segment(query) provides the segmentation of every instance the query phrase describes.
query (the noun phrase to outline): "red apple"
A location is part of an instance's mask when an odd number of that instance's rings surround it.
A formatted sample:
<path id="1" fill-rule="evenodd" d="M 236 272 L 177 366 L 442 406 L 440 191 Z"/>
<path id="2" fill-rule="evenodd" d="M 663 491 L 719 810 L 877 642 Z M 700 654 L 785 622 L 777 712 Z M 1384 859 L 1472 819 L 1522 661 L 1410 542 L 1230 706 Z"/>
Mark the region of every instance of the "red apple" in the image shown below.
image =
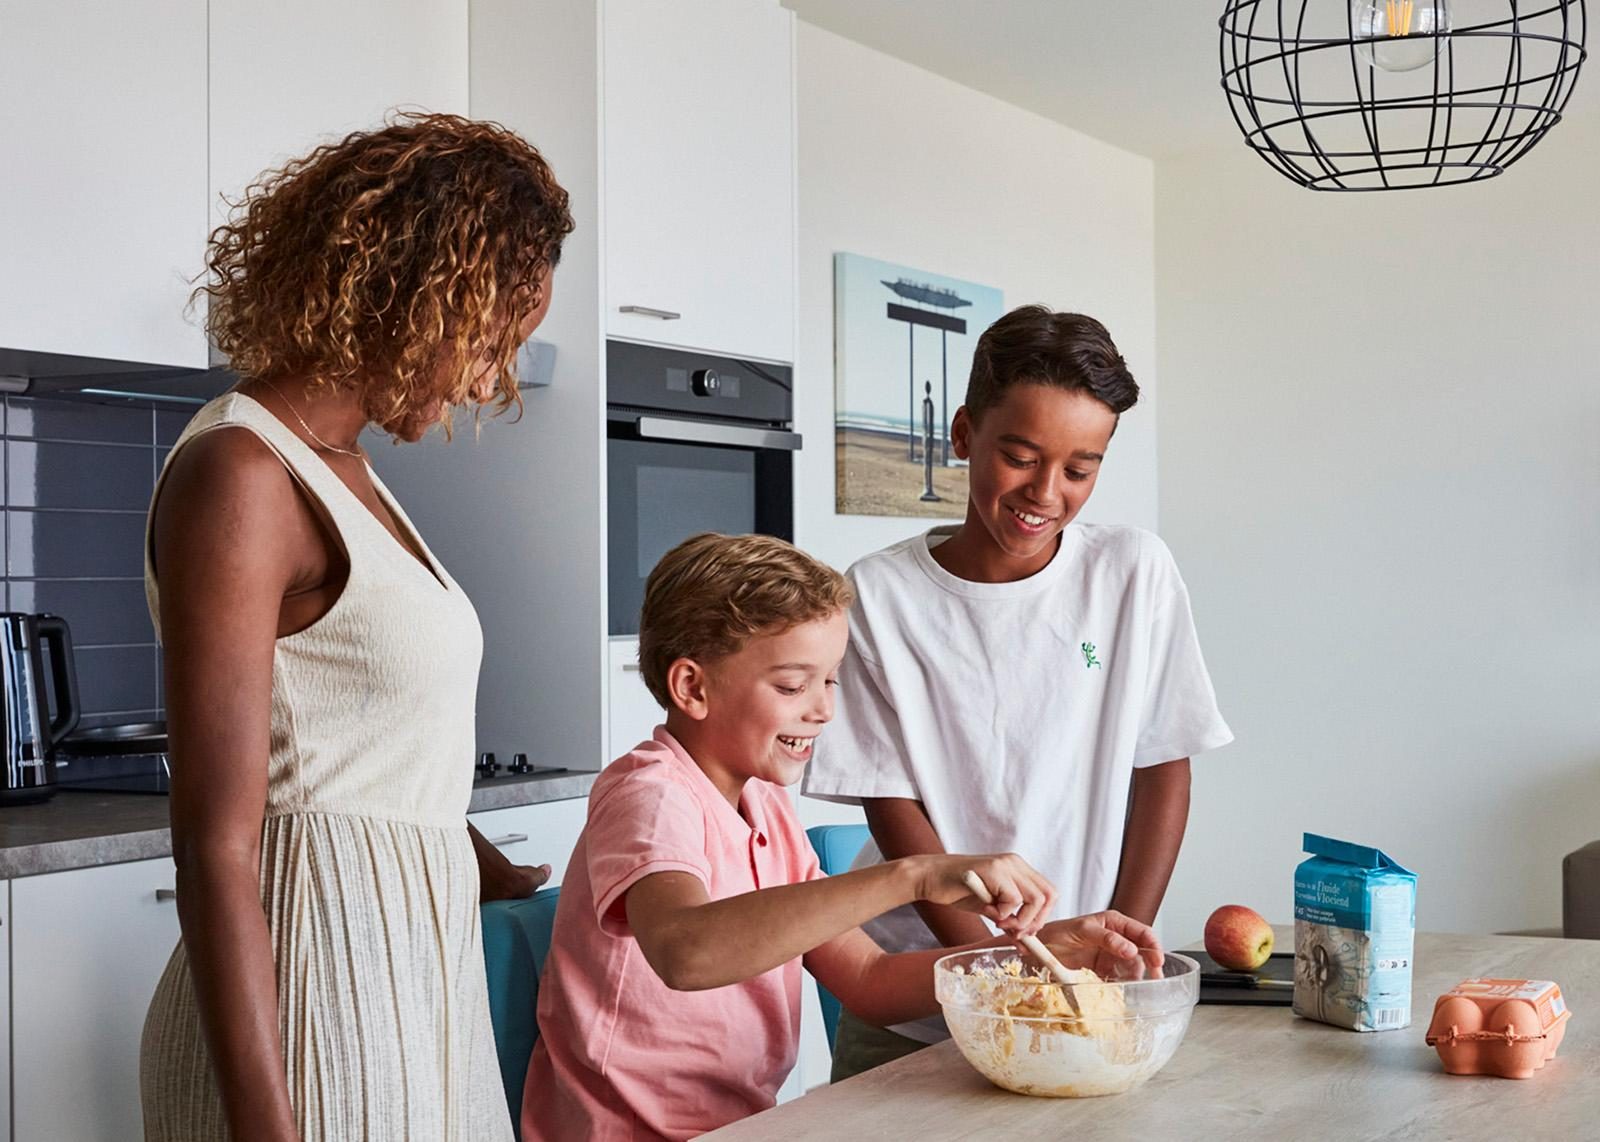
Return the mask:
<path id="1" fill-rule="evenodd" d="M 1274 933 L 1266 920 L 1250 908 L 1239 905 L 1226 905 L 1213 912 L 1204 927 L 1204 945 L 1207 952 L 1218 965 L 1226 969 L 1238 971 L 1253 971 L 1266 962 L 1274 947 Z"/>

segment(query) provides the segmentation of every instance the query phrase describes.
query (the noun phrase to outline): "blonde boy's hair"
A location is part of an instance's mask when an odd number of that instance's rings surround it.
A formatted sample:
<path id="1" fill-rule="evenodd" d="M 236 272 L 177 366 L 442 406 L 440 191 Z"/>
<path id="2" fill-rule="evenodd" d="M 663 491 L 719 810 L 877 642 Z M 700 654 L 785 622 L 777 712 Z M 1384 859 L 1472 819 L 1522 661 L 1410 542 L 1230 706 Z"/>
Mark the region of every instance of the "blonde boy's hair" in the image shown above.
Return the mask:
<path id="1" fill-rule="evenodd" d="M 738 651 L 751 636 L 777 634 L 800 624 L 827 617 L 851 606 L 854 594 L 844 576 L 784 541 L 765 535 L 728 536 L 705 532 L 683 542 L 664 555 L 647 578 L 640 620 L 640 664 L 642 677 L 654 697 L 668 710 L 673 707 L 667 684 L 668 668 L 681 657 L 704 664 Z"/>

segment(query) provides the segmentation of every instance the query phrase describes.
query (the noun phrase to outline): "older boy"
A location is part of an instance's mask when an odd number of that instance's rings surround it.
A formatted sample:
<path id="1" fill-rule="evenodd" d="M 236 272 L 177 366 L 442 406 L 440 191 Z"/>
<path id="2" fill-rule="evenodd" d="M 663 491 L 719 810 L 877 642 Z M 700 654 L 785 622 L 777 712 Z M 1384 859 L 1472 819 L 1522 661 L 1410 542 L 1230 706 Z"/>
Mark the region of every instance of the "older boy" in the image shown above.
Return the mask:
<path id="1" fill-rule="evenodd" d="M 1136 402 L 1139 390 L 1103 325 L 1091 318 L 1030 305 L 1003 316 L 979 338 L 964 406 L 952 420 L 952 448 L 969 466 L 970 497 L 962 525 L 936 529 L 862 559 L 849 572 L 855 591 L 849 648 L 840 671 L 839 720 L 806 777 L 805 794 L 864 806 L 873 837 L 856 867 L 917 854 L 997 849 L 1023 851 L 1059 886 L 1066 915 L 1108 907 L 1152 923 L 1177 857 L 1188 813 L 1189 757 L 1231 741 L 1200 654 L 1184 585 L 1165 545 L 1152 534 L 1128 526 L 1071 525 L 1092 491 L 1120 414 Z M 890 952 L 967 944 L 988 934 L 979 917 L 922 901 L 867 924 L 867 931 Z M 845 1011 L 836 1041 L 834 1078 L 845 1077 L 944 1037 L 940 1018 L 880 1031 Z"/>
<path id="2" fill-rule="evenodd" d="M 783 787 L 797 780 L 832 709 L 834 676 L 846 642 L 849 588 L 840 575 L 774 538 L 706 535 L 669 551 L 648 579 L 641 620 L 641 668 L 648 686 L 668 710 L 665 727 L 603 772 L 591 792 L 589 818 L 570 863 L 539 995 L 540 1038 L 530 1064 L 524 1104 L 523 1139 L 689 1138 L 770 1106 L 798 1051 L 800 962 L 865 1018 L 890 1023 L 934 1011 L 932 952 L 888 957 L 857 926 L 868 918 L 919 898 L 975 911 L 1016 932 L 1030 931 L 1053 902 L 1052 888 L 1017 856 L 922 856 L 832 878 L 822 877 Z M 1049 925 L 1040 932 L 1071 963 L 1107 956 L 1158 966 L 1160 949 L 1146 925 L 1109 914 Z M 1000 904 L 980 906 L 961 881 L 968 868 L 978 871 Z"/>

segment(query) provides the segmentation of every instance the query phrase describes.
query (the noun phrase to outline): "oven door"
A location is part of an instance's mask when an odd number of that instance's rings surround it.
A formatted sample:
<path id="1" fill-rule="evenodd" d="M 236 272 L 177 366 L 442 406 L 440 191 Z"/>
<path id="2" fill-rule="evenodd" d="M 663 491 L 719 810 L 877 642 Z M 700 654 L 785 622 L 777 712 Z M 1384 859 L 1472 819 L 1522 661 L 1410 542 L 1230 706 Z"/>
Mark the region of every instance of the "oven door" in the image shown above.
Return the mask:
<path id="1" fill-rule="evenodd" d="M 770 428 L 612 412 L 608 420 L 608 634 L 636 635 L 646 579 L 660 557 L 687 537 L 710 531 L 731 534 L 761 532 L 793 541 L 792 452 L 801 445 L 798 434 Z"/>

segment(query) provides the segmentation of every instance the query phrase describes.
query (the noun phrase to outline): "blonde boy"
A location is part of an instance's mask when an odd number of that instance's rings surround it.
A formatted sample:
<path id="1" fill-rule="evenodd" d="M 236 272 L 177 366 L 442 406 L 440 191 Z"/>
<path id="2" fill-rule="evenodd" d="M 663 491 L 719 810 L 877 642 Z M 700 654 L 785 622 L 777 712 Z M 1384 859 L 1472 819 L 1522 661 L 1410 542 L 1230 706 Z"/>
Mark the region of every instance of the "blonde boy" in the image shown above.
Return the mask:
<path id="1" fill-rule="evenodd" d="M 934 1012 L 931 952 L 886 956 L 858 927 L 868 918 L 920 899 L 984 914 L 1008 932 L 1033 931 L 1054 902 L 1054 889 L 1017 856 L 920 856 L 833 878 L 822 877 L 784 788 L 798 780 L 832 711 L 836 671 L 845 649 L 850 588 L 837 573 L 772 537 L 702 535 L 668 552 L 648 580 L 641 619 L 641 666 L 646 683 L 667 710 L 665 725 L 602 773 L 591 794 L 588 822 L 569 863 L 539 997 L 540 1039 L 530 1064 L 523 1113 L 523 1139 L 688 1138 L 770 1107 L 797 1054 L 801 962 L 863 1019 L 880 1024 Z M 1085 964 L 1102 955 L 1159 965 L 1161 951 L 1148 927 L 1107 913 L 1049 925 L 1040 931 L 1070 961 Z M 961 883 L 967 869 L 978 871 L 997 901 L 983 907 Z"/>

